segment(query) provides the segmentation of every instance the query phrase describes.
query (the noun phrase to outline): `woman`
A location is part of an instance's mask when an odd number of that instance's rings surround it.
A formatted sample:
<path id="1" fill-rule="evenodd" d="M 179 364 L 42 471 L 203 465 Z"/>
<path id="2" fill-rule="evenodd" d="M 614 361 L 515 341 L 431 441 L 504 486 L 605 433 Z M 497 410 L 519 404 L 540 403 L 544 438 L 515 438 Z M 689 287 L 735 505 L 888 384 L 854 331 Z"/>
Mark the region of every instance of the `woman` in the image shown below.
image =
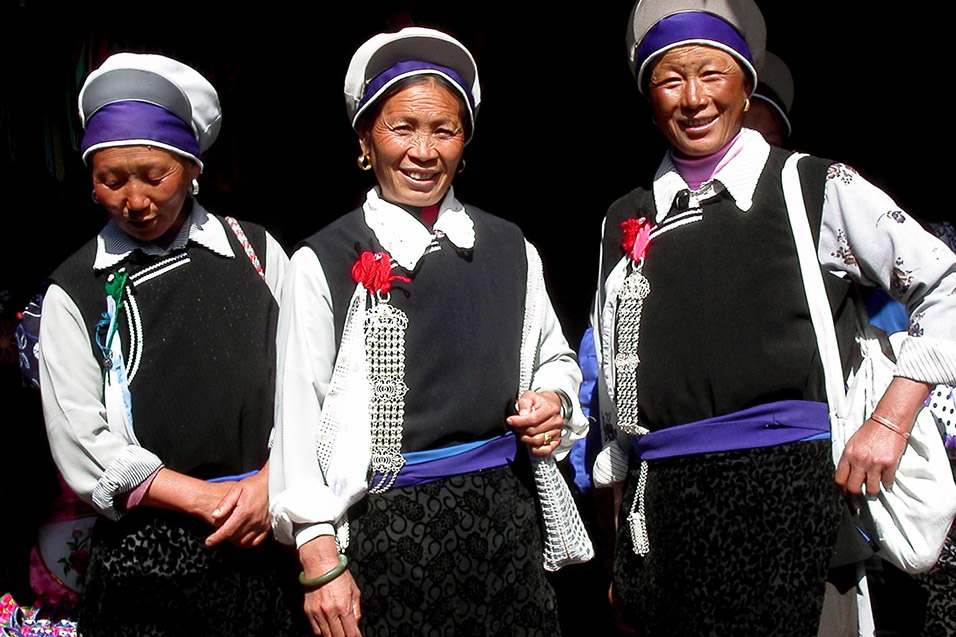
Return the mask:
<path id="1" fill-rule="evenodd" d="M 298 545 L 306 594 L 305 610 L 317 635 L 474 634 L 557 635 L 555 598 L 542 570 L 542 547 L 526 447 L 537 457 L 561 454 L 586 427 L 575 397 L 580 376 L 545 293 L 538 257 L 515 225 L 458 202 L 450 184 L 463 167 L 462 152 L 473 131 L 480 97 L 477 69 L 469 52 L 458 41 L 438 31 L 414 27 L 370 38 L 353 56 L 346 78 L 346 104 L 360 144 L 359 168 L 374 171 L 378 185 L 367 193 L 365 204 L 305 241 L 292 257 L 280 315 L 276 438 L 271 457 L 270 491 L 276 536 Z"/>
<path id="2" fill-rule="evenodd" d="M 52 453 L 70 488 L 103 514 L 95 526 L 85 597 L 79 612 L 79 629 L 84 635 L 289 634 L 295 618 L 285 592 L 284 557 L 268 538 L 267 465 L 273 407 L 276 300 L 287 260 L 281 247 L 260 227 L 209 214 L 195 199 L 202 162 L 199 155 L 217 138 L 221 116 L 216 91 L 196 70 L 161 55 L 114 54 L 86 79 L 79 98 L 83 159 L 92 167 L 93 197 L 111 218 L 101 232 L 54 271 L 43 305 L 39 336 L 41 396 Z"/>
<path id="3" fill-rule="evenodd" d="M 823 375 L 779 178 L 787 152 L 771 148 L 758 133 L 741 128 L 763 51 L 764 25 L 758 8 L 748 0 L 663 0 L 637 3 L 628 32 L 629 61 L 642 92 L 649 99 L 655 123 L 672 145 L 648 188 L 638 188 L 612 205 L 605 221 L 595 333 L 604 371 L 602 380 L 620 431 L 595 468 L 595 476 L 607 481 L 626 477 L 615 567 L 615 587 L 635 627 L 650 634 L 815 634 L 842 504 L 834 482 Z M 836 484 L 852 494 L 890 484 L 910 426 L 931 385 L 956 377 L 955 266 L 952 259 L 884 194 L 846 166 L 807 157 L 800 162 L 801 182 L 830 296 L 844 353 L 849 352 L 855 320 L 848 282 L 882 286 L 910 308 L 912 336 L 901 350 L 895 378 L 873 415 L 850 441 L 836 471 Z"/>

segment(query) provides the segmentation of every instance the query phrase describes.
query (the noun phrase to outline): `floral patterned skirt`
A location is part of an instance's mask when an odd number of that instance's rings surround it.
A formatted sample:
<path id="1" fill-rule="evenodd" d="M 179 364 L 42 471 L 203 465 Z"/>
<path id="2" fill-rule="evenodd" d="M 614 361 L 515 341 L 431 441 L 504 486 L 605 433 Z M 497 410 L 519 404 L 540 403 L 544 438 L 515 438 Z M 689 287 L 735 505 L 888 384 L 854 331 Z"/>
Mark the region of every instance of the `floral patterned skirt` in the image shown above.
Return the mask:
<path id="1" fill-rule="evenodd" d="M 633 500 L 639 465 L 633 457 L 623 497 L 614 568 L 615 590 L 621 600 L 626 621 L 642 635 L 692 636 L 715 635 L 721 636 L 816 635 L 821 613 L 827 572 L 842 508 L 841 497 L 834 482 L 829 439 L 737 451 L 705 454 L 652 461 L 649 465 L 645 503 L 651 551 L 644 558 L 634 554 L 626 518 Z"/>
<path id="2" fill-rule="evenodd" d="M 366 498 L 350 511 L 349 567 L 361 592 L 363 616 L 360 625 L 363 637 L 497 636 L 554 636 L 560 634 L 554 594 L 543 572 L 541 534 L 531 473 L 508 466 L 446 478 L 425 485 L 396 488 Z"/>
<path id="3" fill-rule="evenodd" d="M 94 528 L 86 592 L 78 611 L 78 629 L 84 637 L 122 637 L 211 635 L 278 636 L 311 634 L 302 609 L 302 590 L 298 583 L 295 557 L 271 540 L 253 549 L 241 549 L 229 544 L 208 548 L 203 543 L 212 530 L 204 522 L 184 515 L 144 508 L 133 511 L 117 523 L 101 517 Z"/>

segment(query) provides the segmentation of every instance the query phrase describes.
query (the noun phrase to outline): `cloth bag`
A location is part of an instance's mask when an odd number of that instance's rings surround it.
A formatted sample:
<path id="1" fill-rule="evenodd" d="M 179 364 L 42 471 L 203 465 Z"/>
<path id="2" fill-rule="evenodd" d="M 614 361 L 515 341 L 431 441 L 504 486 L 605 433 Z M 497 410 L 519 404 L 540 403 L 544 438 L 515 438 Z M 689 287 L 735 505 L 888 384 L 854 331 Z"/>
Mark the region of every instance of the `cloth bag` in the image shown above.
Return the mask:
<path id="1" fill-rule="evenodd" d="M 931 569 L 937 560 L 956 511 L 956 487 L 942 440 L 931 412 L 924 407 L 917 416 L 891 486 L 880 485 L 879 493 L 864 495 L 866 504 L 876 526 L 881 557 L 908 573 L 919 573 Z M 786 163 L 782 172 L 784 194 L 799 259 L 807 299 L 823 365 L 830 415 L 833 459 L 835 464 L 842 456 L 846 443 L 872 413 L 893 377 L 895 362 L 886 355 L 879 335 L 864 317 L 860 317 L 856 341 L 862 359 L 845 386 L 832 315 L 806 213 L 797 165 L 803 155 L 795 154 Z"/>

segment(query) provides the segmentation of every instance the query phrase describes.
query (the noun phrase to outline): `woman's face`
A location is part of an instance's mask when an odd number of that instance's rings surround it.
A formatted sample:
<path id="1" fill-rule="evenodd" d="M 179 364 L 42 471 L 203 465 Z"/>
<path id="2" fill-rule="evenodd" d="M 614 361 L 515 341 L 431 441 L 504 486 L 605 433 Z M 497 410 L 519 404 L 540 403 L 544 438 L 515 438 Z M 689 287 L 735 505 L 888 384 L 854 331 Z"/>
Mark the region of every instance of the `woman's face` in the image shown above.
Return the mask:
<path id="1" fill-rule="evenodd" d="M 195 163 L 165 150 L 146 146 L 107 147 L 94 153 L 92 159 L 92 175 L 94 192 L 98 201 L 104 206 L 114 221 L 124 232 L 141 241 L 153 241 L 165 246 L 175 238 L 185 218 L 182 213 L 188 187 L 192 179 L 198 178 L 200 168 Z"/>
<path id="2" fill-rule="evenodd" d="M 655 122 L 676 150 L 686 156 L 699 157 L 710 155 L 720 149 L 736 136 L 741 128 L 745 103 L 749 93 L 748 81 L 741 66 L 730 54 L 712 47 L 700 45 L 686 45 L 666 51 L 655 65 L 651 75 L 648 93 L 654 113 Z"/>
<path id="3" fill-rule="evenodd" d="M 451 184 L 463 152 L 465 139 L 458 98 L 449 90 L 434 80 L 423 83 L 412 84 L 387 99 L 373 123 L 360 139 L 361 150 L 368 155 L 384 198 L 394 203 L 423 207 L 435 204 L 441 201 Z"/>

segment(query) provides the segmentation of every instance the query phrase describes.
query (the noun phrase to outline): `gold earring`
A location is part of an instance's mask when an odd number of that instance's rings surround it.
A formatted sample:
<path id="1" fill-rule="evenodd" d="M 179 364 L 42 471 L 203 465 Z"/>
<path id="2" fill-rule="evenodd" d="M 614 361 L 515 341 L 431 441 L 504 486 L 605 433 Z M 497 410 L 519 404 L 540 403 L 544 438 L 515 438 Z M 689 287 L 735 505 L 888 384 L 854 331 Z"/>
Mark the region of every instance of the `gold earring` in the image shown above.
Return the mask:
<path id="1" fill-rule="evenodd" d="M 466 167 L 466 162 L 464 158 L 463 157 L 460 161 L 456 171 L 458 174 L 463 173 Z"/>
<path id="2" fill-rule="evenodd" d="M 746 98 L 743 110 L 743 112 L 747 112 L 750 110 L 751 104 L 749 98 Z"/>
<path id="3" fill-rule="evenodd" d="M 357 157 L 357 164 L 359 168 L 363 171 L 369 171 L 372 167 L 369 156 L 364 153 Z"/>

